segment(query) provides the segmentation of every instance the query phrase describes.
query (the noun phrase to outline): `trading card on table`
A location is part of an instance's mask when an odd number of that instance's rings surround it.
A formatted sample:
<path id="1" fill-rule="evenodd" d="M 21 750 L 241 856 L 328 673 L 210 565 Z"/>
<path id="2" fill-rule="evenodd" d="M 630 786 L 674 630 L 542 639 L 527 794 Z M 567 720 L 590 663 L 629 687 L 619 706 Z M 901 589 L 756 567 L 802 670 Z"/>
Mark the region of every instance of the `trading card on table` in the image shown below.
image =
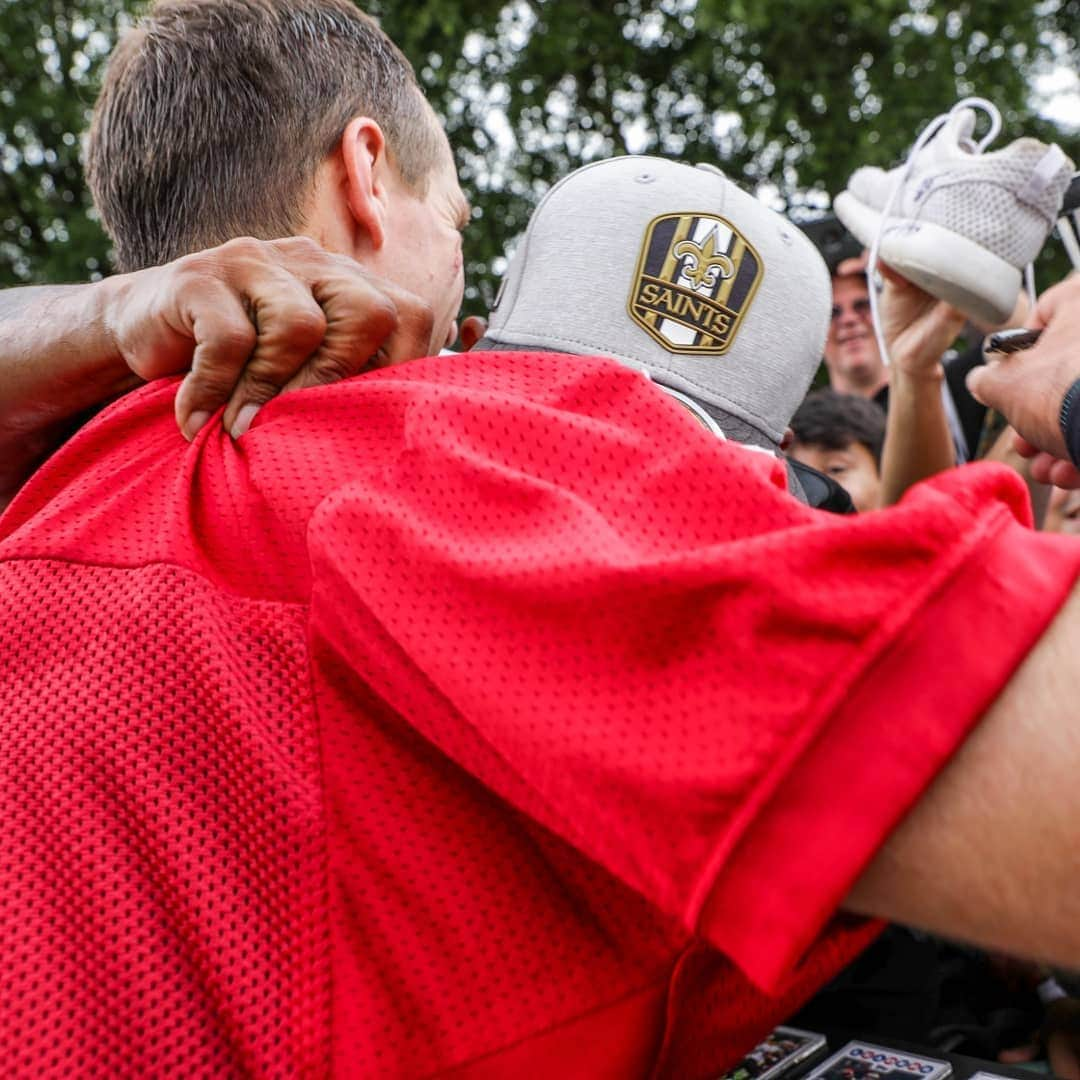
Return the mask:
<path id="1" fill-rule="evenodd" d="M 850 1042 L 806 1077 L 806 1080 L 939 1080 L 950 1075 L 952 1070 L 948 1062 L 862 1042 Z"/>
<path id="2" fill-rule="evenodd" d="M 758 1044 L 735 1066 L 719 1080 L 775 1080 L 811 1058 L 825 1047 L 826 1041 L 823 1035 L 788 1027 L 776 1027 L 768 1037 Z"/>

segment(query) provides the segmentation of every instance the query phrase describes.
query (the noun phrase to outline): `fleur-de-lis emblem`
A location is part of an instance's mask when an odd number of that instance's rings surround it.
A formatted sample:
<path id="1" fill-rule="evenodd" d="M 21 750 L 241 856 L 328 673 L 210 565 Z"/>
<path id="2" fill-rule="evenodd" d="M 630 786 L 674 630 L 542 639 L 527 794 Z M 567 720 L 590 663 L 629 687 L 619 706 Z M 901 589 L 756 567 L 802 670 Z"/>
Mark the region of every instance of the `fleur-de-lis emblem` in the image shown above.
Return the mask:
<path id="1" fill-rule="evenodd" d="M 717 283 L 718 277 L 725 280 L 731 278 L 735 272 L 733 263 L 727 254 L 716 252 L 716 234 L 715 229 L 708 234 L 702 246 L 689 239 L 678 242 L 673 249 L 673 255 L 678 258 L 688 257 L 688 261 L 683 268 L 683 273 L 692 283 L 697 290 L 714 288 Z"/>

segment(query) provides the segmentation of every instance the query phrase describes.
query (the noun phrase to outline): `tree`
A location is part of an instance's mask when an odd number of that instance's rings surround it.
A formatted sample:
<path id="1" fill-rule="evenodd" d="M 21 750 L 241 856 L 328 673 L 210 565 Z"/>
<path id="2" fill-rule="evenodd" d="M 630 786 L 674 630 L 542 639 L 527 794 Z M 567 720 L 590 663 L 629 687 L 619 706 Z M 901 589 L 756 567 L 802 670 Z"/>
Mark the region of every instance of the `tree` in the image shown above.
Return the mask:
<path id="1" fill-rule="evenodd" d="M 87 125 L 99 69 L 114 40 L 118 23 L 128 18 L 132 5 L 119 0 L 37 0 L 0 0 L 0 171 L 0 282 L 7 284 L 30 281 L 79 281 L 107 269 L 108 241 L 94 217 L 79 161 L 79 137 Z"/>
<path id="2" fill-rule="evenodd" d="M 822 211 L 858 165 L 896 163 L 927 120 L 962 97 L 979 91 L 997 101 L 1005 117 L 1004 139 L 1029 131 L 1061 142 L 1080 158 L 1080 133 L 1058 132 L 1037 117 L 1030 79 L 1053 63 L 1073 62 L 1080 56 L 1075 35 L 1077 0 L 1052 0 L 1036 8 L 1022 0 L 946 3 L 926 0 L 665 0 L 657 5 L 628 0 L 606 5 L 570 0 L 518 0 L 503 7 L 495 21 L 475 24 L 443 43 L 426 41 L 411 54 L 443 109 L 462 173 L 483 222 L 470 241 L 470 278 L 481 309 L 491 300 L 500 257 L 543 191 L 565 172 L 597 157 L 626 152 L 656 153 L 718 163 L 732 176 L 796 217 Z M 385 4 L 384 23 L 391 34 L 407 34 L 405 8 Z"/>
<path id="3" fill-rule="evenodd" d="M 594 2 L 590 0 L 372 0 L 366 5 L 409 56 L 445 124 L 477 219 L 466 241 L 469 310 L 488 308 L 507 247 L 522 230 L 534 205 L 552 182 L 576 166 L 613 153 L 648 152 L 718 163 L 733 177 L 797 217 L 821 211 L 857 165 L 897 162 L 927 119 L 973 91 L 993 98 L 1005 116 L 1004 141 L 1027 131 L 1061 142 L 1074 158 L 1080 157 L 1080 132 L 1057 131 L 1037 115 L 1031 79 L 1055 63 L 1077 64 L 1080 0 L 958 0 L 682 0 Z M 0 33 L 7 91 L 0 95 L 0 209 L 3 221 L 0 272 L 7 281 L 81 277 L 104 258 L 105 244 L 91 219 L 76 165 L 77 132 L 82 130 L 102 57 L 127 7 L 121 0 L 49 0 L 45 4 L 0 0 Z"/>

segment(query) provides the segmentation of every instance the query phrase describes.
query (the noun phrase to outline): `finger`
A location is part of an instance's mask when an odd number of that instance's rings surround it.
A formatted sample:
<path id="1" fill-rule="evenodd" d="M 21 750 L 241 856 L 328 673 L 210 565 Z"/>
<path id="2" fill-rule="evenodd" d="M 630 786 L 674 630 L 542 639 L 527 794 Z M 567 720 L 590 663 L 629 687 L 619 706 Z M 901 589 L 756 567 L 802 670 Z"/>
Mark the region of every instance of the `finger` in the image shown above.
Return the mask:
<path id="1" fill-rule="evenodd" d="M 461 323 L 459 338 L 463 351 L 470 351 L 485 334 L 487 329 L 487 320 L 477 316 L 468 316 Z"/>
<path id="2" fill-rule="evenodd" d="M 1014 431 L 1013 436 L 1013 442 L 1014 448 L 1023 458 L 1032 458 L 1039 454 L 1040 450 Z"/>
<path id="3" fill-rule="evenodd" d="M 981 403 L 992 408 L 997 408 L 1001 399 L 1007 395 L 1008 388 L 1011 384 L 1015 359 L 1011 356 L 1004 356 L 990 363 L 978 365 L 968 372 L 965 381 L 968 391 Z"/>
<path id="4" fill-rule="evenodd" d="M 327 318 L 306 283 L 284 270 L 272 271 L 260 268 L 259 274 L 240 286 L 246 296 L 256 330 L 256 341 L 249 360 L 236 384 L 225 411 L 223 422 L 235 439 L 245 433 L 259 408 L 283 390 L 320 348 L 327 330 Z"/>
<path id="5" fill-rule="evenodd" d="M 405 288 L 369 272 L 348 256 L 327 253 L 311 240 L 300 237 L 274 241 L 272 245 L 285 265 L 306 281 L 327 315 L 327 331 L 324 350 L 311 366 L 299 374 L 297 385 L 315 385 L 357 373 L 369 365 L 383 366 L 427 355 L 432 351 L 434 315 L 430 305 Z"/>
<path id="6" fill-rule="evenodd" d="M 183 380 L 175 400 L 175 416 L 184 436 L 191 440 L 215 412 L 229 400 L 243 368 L 255 347 L 256 331 L 240 298 L 229 290 L 219 289 L 195 303 L 191 321 L 191 332 L 196 344 L 193 355 L 191 370 Z"/>
<path id="7" fill-rule="evenodd" d="M 942 352 L 955 340 L 967 319 L 961 311 L 944 301 L 936 301 L 929 317 L 929 333 L 933 335 L 933 340 L 940 341 Z"/>
<path id="8" fill-rule="evenodd" d="M 1041 483 L 1069 489 L 1080 487 L 1080 471 L 1071 462 L 1044 452 L 1037 452 L 1030 458 L 1028 467 L 1031 478 Z"/>
<path id="9" fill-rule="evenodd" d="M 396 313 L 395 325 L 380 346 L 382 357 L 388 366 L 427 355 L 433 351 L 434 314 L 430 305 L 405 289 L 386 282 L 385 289 L 394 305 Z"/>
<path id="10" fill-rule="evenodd" d="M 922 293 L 921 289 L 886 263 L 879 261 L 877 265 L 877 269 L 883 278 L 897 288 L 903 290 L 910 290 L 915 292 Z"/>
<path id="11" fill-rule="evenodd" d="M 1073 489 L 1080 487 L 1080 471 L 1070 461 L 1054 458 L 1050 455 L 1045 455 L 1049 459 L 1048 466 L 1049 483 L 1062 488 Z"/>
<path id="12" fill-rule="evenodd" d="M 325 332 L 319 345 L 285 387 L 289 390 L 329 384 L 384 364 L 382 349 L 397 327 L 397 310 L 387 294 L 381 287 L 368 282 L 325 280 L 315 284 L 315 295 L 325 318 Z"/>

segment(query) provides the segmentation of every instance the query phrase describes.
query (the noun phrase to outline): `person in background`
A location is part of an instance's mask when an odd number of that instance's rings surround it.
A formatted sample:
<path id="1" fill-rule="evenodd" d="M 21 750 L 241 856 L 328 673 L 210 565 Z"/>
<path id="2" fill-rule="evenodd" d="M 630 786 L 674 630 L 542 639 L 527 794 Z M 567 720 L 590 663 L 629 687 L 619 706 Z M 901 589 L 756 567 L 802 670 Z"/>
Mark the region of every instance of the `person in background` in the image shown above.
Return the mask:
<path id="1" fill-rule="evenodd" d="M 880 472 L 882 448 L 885 436 L 885 414 L 872 400 L 853 394 L 842 394 L 827 388 L 810 393 L 796 411 L 791 422 L 792 438 L 787 447 L 789 456 L 831 477 L 847 490 L 857 511 L 872 510 L 880 505 L 881 476 Z"/>
<path id="2" fill-rule="evenodd" d="M 851 394 L 874 399 L 884 408 L 886 403 L 889 372 L 881 356 L 873 330 L 869 293 L 865 273 L 865 257 L 857 256 L 842 260 L 831 269 L 832 292 L 831 322 L 823 356 L 831 388 L 838 393 Z"/>
<path id="3" fill-rule="evenodd" d="M 865 251 L 858 256 L 844 259 L 832 268 L 832 320 L 823 358 L 831 388 L 841 393 L 855 394 L 873 400 L 887 413 L 890 408 L 896 358 L 888 365 L 883 360 L 872 322 L 868 282 L 866 276 L 866 256 Z M 942 374 L 928 389 L 941 395 L 946 420 L 953 443 L 954 462 L 961 463 L 974 459 L 986 410 L 965 388 L 966 373 L 982 361 L 981 342 L 984 329 L 972 328 L 973 342 L 960 353 L 950 352 L 956 336 L 964 330 L 966 319 L 957 312 L 952 317 L 953 335 L 933 361 Z"/>

